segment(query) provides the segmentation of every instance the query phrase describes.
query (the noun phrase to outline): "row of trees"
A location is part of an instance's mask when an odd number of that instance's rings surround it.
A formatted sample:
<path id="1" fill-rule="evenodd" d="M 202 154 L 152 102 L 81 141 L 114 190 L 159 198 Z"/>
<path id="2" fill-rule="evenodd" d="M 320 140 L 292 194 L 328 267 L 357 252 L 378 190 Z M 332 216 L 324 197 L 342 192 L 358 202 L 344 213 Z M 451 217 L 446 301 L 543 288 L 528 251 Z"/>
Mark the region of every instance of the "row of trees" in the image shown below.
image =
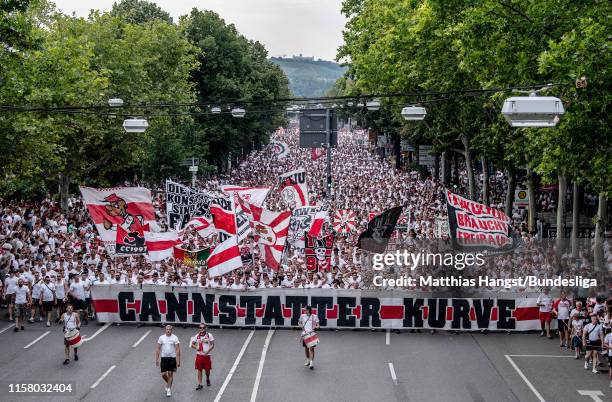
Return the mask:
<path id="1" fill-rule="evenodd" d="M 554 129 L 511 129 L 500 115 L 501 105 L 508 92 L 458 94 L 454 95 L 396 98 L 383 104 L 382 112 L 361 114 L 370 126 L 392 135 L 397 142 L 404 137 L 416 144 L 429 142 L 442 157 L 442 166 L 446 166 L 450 153 L 459 152 L 467 162 L 470 198 L 490 202 L 487 175 L 479 195 L 473 167 L 475 159 L 481 159 L 483 168 L 492 165 L 507 172 L 510 184 L 506 198 L 506 212 L 510 211 L 516 182 L 523 179 L 530 193 L 529 230 L 535 230 L 535 190 L 536 176 L 544 182 L 559 184 L 557 227 L 558 250 L 562 249 L 565 230 L 563 217 L 568 183 L 573 183 L 575 195 L 582 189 L 599 194 L 599 210 L 596 218 L 597 268 L 602 268 L 601 243 L 605 222 L 607 201 L 612 194 L 612 134 L 610 130 L 610 64 L 609 37 L 612 6 L 609 1 L 535 0 L 406 0 L 344 0 L 343 11 L 348 20 L 344 33 L 345 43 L 339 49 L 338 60 L 349 63 L 348 75 L 337 85 L 342 93 L 403 93 L 435 91 L 449 92 L 467 89 L 486 89 L 536 85 L 551 82 L 560 84 L 545 93 L 561 97 L 566 107 L 566 114 Z M 417 124 L 402 121 L 399 111 L 404 104 L 421 103 L 429 109 L 425 122 Z M 572 243 L 575 253 L 578 210 L 574 211 Z M 586 76 L 587 88 L 577 88 L 573 82 Z"/>
<path id="2" fill-rule="evenodd" d="M 280 68 L 267 60 L 267 52 L 261 44 L 245 38 L 213 12 L 194 9 L 175 25 L 169 14 L 152 3 L 138 0 L 123 0 L 106 13 L 92 11 L 87 19 L 60 14 L 45 0 L 20 0 L 4 3 L 0 23 L 0 106 L 0 172 L 0 195 L 30 195 L 34 192 L 45 193 L 59 188 L 64 201 L 72 184 L 111 185 L 136 178 L 150 182 L 158 182 L 167 177 L 188 175 L 187 169 L 179 164 L 186 157 L 200 157 L 200 171 L 225 170 L 230 157 L 234 159 L 267 141 L 269 133 L 284 121 L 284 106 L 259 108 L 253 105 L 260 101 L 289 97 L 288 82 Z M 129 134 L 122 129 L 124 116 L 145 116 L 151 124 L 145 134 Z M 212 116 L 204 106 L 165 107 L 153 106 L 167 104 L 209 104 L 218 102 L 224 113 Z M 229 106 L 244 106 L 248 112 L 244 119 L 232 118 L 227 112 Z M 104 108 L 109 98 L 122 98 L 127 107 L 119 109 Z M 34 107 L 34 111 L 13 110 L 15 105 Z M 50 109 L 75 105 L 79 108 L 59 111 Z M 240 100 L 241 104 L 228 105 L 226 100 Z"/>

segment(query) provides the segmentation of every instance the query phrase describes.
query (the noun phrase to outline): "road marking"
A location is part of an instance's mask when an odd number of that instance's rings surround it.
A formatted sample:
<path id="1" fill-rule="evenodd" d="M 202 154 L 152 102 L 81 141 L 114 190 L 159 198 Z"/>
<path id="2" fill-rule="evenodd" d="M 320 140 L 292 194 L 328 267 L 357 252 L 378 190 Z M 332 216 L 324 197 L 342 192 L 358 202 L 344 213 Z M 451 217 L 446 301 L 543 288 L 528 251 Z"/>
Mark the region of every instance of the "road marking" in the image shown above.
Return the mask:
<path id="1" fill-rule="evenodd" d="M 132 347 L 135 348 L 150 334 L 152 330 L 148 330 L 146 333 L 133 344 Z"/>
<path id="2" fill-rule="evenodd" d="M 233 375 L 236 370 L 239 363 L 243 356 L 245 351 L 253 336 L 256 331 L 252 330 L 249 335 L 243 344 L 241 349 L 239 353 L 224 382 L 218 392 L 213 402 L 218 402 L 223 394 Z"/>
<path id="3" fill-rule="evenodd" d="M 40 336 L 25 346 L 24 345 L 24 349 L 28 349 L 29 348 L 42 339 L 48 335 L 51 331 L 47 331 Z"/>
<path id="4" fill-rule="evenodd" d="M 275 331 L 274 329 L 269 329 L 268 333 L 263 346 L 262 352 L 256 377 L 253 390 L 252 392 L 250 401 L 255 402 L 258 390 L 263 369 L 266 356 L 270 341 L 272 336 Z"/>
<path id="5" fill-rule="evenodd" d="M 110 323 L 106 323 L 105 325 L 96 331 L 93 335 L 86 338 L 82 338 L 83 342 L 87 342 L 92 340 L 102 332 L 108 328 L 111 324 Z"/>
<path id="6" fill-rule="evenodd" d="M 577 390 L 578 393 L 583 396 L 588 396 L 593 400 L 596 402 L 603 402 L 603 401 L 600 397 L 600 396 L 604 396 L 604 393 L 600 391 L 596 390 Z"/>
<path id="7" fill-rule="evenodd" d="M 576 356 L 566 355 L 519 355 L 513 354 L 507 356 L 514 357 L 527 357 L 546 358 L 570 358 L 574 359 L 575 357 Z"/>
<path id="8" fill-rule="evenodd" d="M 113 365 L 93 384 L 92 384 L 90 388 L 93 389 L 95 389 L 116 367 L 116 365 Z"/>
<path id="9" fill-rule="evenodd" d="M 0 334 L 4 333 L 5 332 L 15 326 L 14 322 L 13 324 L 11 324 L 7 327 L 1 330 L 0 329 Z"/>
<path id="10" fill-rule="evenodd" d="M 524 374 L 512 359 L 510 355 L 505 355 L 506 358 L 519 375 L 531 390 L 539 401 L 541 402 L 545 402 L 545 400 L 542 396 Z M 540 355 L 541 358 L 544 355 Z"/>
<path id="11" fill-rule="evenodd" d="M 387 329 L 386 334 L 386 345 L 390 345 L 390 329 Z"/>
<path id="12" fill-rule="evenodd" d="M 392 362 L 388 362 L 388 364 L 392 380 L 393 380 L 394 384 L 397 384 L 397 378 L 394 367 Z"/>

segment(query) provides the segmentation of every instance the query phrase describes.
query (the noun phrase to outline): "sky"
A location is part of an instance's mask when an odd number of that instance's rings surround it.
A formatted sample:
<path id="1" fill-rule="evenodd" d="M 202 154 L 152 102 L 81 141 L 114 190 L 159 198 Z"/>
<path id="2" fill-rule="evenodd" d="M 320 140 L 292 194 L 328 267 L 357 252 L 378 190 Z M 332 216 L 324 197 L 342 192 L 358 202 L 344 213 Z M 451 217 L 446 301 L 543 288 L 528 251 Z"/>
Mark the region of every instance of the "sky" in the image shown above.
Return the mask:
<path id="1" fill-rule="evenodd" d="M 330 60 L 335 58 L 337 48 L 342 44 L 342 30 L 346 20 L 340 12 L 342 0 L 154 0 L 162 9 L 170 13 L 176 23 L 180 15 L 188 14 L 193 7 L 215 11 L 228 23 L 234 24 L 242 35 L 249 39 L 260 41 L 269 52 L 269 56 L 300 55 Z M 91 9 L 109 11 L 116 0 L 54 0 L 57 8 L 68 14 L 76 13 L 77 16 L 86 17 Z"/>

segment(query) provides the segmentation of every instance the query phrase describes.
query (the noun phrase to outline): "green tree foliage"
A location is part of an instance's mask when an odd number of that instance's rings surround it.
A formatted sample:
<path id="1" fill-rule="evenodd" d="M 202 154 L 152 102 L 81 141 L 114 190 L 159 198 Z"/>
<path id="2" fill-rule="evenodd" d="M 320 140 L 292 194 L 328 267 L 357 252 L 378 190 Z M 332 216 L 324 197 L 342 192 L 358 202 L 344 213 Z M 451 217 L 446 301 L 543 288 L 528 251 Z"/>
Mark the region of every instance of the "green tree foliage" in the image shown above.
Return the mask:
<path id="1" fill-rule="evenodd" d="M 122 0 L 118 3 L 114 3 L 110 13 L 111 15 L 116 16 L 129 23 L 136 24 L 141 24 L 154 21 L 159 21 L 166 22 L 171 24 L 173 22 L 169 13 L 163 10 L 154 3 L 141 0 Z"/>

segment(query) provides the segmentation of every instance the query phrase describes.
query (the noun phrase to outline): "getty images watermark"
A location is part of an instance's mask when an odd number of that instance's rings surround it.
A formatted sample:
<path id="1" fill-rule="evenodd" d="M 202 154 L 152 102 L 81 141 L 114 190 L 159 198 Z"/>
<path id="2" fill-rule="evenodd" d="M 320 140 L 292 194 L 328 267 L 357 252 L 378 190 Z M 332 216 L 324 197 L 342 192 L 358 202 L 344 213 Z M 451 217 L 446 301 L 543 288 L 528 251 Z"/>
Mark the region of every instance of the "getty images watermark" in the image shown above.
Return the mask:
<path id="1" fill-rule="evenodd" d="M 524 288 L 530 287 L 534 288 L 541 287 L 581 287 L 586 289 L 597 286 L 597 280 L 593 278 L 587 278 L 577 275 L 570 277 L 557 276 L 552 278 L 541 278 L 534 275 L 527 275 L 515 278 L 498 278 L 485 275 L 479 275 L 475 277 L 466 277 L 453 275 L 436 277 L 429 275 L 421 275 L 414 277 L 404 274 L 394 278 L 384 277 L 381 271 L 389 267 L 409 268 L 412 272 L 418 267 L 423 268 L 430 267 L 453 268 L 461 272 L 467 267 L 474 267 L 479 268 L 486 264 L 486 253 L 445 253 L 421 251 L 416 253 L 405 250 L 398 250 L 390 253 L 378 253 L 372 255 L 372 268 L 378 273 L 373 276 L 373 285 L 379 287 L 502 287 L 508 289 L 515 287 Z"/>

